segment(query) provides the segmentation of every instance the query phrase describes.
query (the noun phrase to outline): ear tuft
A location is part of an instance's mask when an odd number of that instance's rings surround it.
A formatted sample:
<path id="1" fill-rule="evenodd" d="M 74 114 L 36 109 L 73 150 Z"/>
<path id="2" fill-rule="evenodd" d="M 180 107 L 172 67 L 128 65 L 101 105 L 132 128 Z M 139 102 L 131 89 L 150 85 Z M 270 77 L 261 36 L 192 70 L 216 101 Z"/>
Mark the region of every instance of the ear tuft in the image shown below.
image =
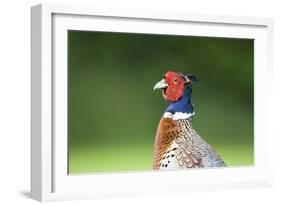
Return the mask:
<path id="1" fill-rule="evenodd" d="M 198 81 L 198 80 L 195 75 L 191 74 L 182 73 L 178 73 L 178 74 L 183 76 L 187 79 L 188 79 L 192 81 Z"/>
<path id="2" fill-rule="evenodd" d="M 198 81 L 198 80 L 195 75 L 191 74 L 189 74 L 185 76 L 189 77 L 187 78 L 190 79 L 192 81 Z"/>

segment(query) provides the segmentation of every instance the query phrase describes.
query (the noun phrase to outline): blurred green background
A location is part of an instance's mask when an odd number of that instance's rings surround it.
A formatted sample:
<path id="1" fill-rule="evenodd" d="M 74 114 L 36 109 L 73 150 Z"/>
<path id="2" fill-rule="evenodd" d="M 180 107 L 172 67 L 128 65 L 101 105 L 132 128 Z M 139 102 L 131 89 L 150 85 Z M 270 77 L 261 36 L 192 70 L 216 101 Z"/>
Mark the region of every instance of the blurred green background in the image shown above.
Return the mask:
<path id="1" fill-rule="evenodd" d="M 219 38 L 137 34 L 98 32 L 68 31 L 68 124 L 69 174 L 79 173 L 125 171 L 151 170 L 152 166 L 154 139 L 159 120 L 168 104 L 162 97 L 160 92 L 153 92 L 153 85 L 161 79 L 166 71 L 170 70 L 195 74 L 200 82 L 193 83 L 193 101 L 196 114 L 193 120 L 193 124 L 198 133 L 219 153 L 228 166 L 254 165 L 253 110 L 253 69 L 254 41 L 249 39 Z"/>

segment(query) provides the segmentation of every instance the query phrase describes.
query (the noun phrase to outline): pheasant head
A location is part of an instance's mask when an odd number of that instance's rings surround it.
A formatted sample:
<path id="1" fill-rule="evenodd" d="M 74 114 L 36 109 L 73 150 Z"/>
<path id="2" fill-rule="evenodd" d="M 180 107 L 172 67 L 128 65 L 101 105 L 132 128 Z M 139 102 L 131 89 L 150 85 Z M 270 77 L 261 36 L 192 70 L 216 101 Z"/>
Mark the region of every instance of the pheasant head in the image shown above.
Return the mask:
<path id="1" fill-rule="evenodd" d="M 164 99 L 170 102 L 175 102 L 179 100 L 185 93 L 187 88 L 190 87 L 191 89 L 191 82 L 193 81 L 197 81 L 196 77 L 194 75 L 190 74 L 184 74 L 171 71 L 169 71 L 165 73 L 164 78 L 160 81 L 154 86 L 154 90 L 158 89 L 162 89 L 162 94 Z"/>

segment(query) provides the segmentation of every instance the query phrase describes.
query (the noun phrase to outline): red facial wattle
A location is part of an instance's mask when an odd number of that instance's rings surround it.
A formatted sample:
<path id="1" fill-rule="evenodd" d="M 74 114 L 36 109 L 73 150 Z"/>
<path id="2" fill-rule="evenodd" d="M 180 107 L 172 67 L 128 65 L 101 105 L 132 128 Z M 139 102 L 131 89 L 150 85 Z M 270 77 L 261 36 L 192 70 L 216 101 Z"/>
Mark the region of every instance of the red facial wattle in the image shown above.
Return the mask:
<path id="1" fill-rule="evenodd" d="M 178 100 L 183 95 L 186 83 L 187 83 L 186 79 L 181 75 L 177 73 L 169 71 L 164 75 L 167 86 L 167 88 L 164 88 L 162 91 L 163 98 L 169 101 L 174 102 Z"/>

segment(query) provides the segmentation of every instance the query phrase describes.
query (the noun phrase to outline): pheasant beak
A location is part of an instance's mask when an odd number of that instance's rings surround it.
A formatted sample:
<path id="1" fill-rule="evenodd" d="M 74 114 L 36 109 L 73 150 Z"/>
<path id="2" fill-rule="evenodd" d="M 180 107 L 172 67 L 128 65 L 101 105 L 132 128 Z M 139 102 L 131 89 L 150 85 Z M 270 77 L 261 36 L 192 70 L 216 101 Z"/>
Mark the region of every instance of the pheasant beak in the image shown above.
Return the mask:
<path id="1" fill-rule="evenodd" d="M 165 80 L 166 79 L 162 79 L 162 80 L 156 83 L 153 89 L 154 90 L 159 89 L 163 89 L 168 87 L 168 85 Z"/>

